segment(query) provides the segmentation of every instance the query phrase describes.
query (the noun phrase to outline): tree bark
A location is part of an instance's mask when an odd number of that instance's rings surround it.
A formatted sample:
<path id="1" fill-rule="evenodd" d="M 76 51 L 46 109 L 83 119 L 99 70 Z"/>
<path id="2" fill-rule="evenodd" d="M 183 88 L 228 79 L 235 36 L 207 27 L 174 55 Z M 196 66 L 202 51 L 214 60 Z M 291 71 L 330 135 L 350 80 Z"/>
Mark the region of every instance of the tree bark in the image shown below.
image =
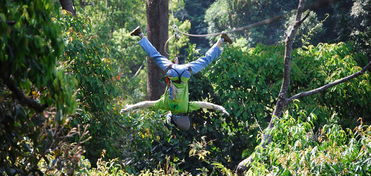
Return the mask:
<path id="1" fill-rule="evenodd" d="M 62 7 L 62 9 L 69 11 L 74 16 L 76 16 L 76 14 L 73 4 L 73 0 L 59 0 Z"/>
<path id="2" fill-rule="evenodd" d="M 165 50 L 165 43 L 168 38 L 168 24 L 169 18 L 168 14 L 169 8 L 169 0 L 147 0 L 147 26 L 148 38 L 156 49 L 163 55 L 167 57 Z M 165 84 L 160 81 L 164 74 L 151 58 L 147 58 L 148 67 L 147 94 L 149 100 L 155 100 L 159 98 L 163 93 L 165 88 Z"/>

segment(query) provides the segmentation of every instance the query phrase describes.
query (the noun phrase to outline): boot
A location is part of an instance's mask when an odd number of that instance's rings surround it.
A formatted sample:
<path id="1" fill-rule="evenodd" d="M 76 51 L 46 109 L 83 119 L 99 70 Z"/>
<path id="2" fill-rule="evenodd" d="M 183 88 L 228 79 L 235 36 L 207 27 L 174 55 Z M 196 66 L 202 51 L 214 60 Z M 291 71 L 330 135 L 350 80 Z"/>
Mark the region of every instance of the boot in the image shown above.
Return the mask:
<path id="1" fill-rule="evenodd" d="M 142 34 L 140 27 L 139 26 L 137 27 L 132 31 L 130 33 L 131 36 L 140 36 L 141 32 Z"/>
<path id="2" fill-rule="evenodd" d="M 234 43 L 232 41 L 226 33 L 223 33 L 221 36 L 221 38 L 223 38 L 225 42 L 229 43 L 230 44 Z"/>

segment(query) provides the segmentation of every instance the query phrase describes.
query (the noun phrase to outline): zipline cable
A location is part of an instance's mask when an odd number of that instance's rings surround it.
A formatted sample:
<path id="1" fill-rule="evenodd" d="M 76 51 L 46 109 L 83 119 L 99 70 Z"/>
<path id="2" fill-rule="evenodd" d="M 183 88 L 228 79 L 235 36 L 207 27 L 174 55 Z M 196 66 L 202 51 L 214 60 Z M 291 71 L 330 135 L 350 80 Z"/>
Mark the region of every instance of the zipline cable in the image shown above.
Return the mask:
<path id="1" fill-rule="evenodd" d="M 234 29 L 228 31 L 215 33 L 203 34 L 192 34 L 180 31 L 176 25 L 174 30 L 181 34 L 186 36 L 193 37 L 204 37 L 215 36 L 220 35 L 224 33 L 231 33 L 239 31 L 247 30 L 251 28 L 257 27 L 258 26 L 272 23 L 276 21 L 277 21 L 287 15 L 285 14 L 281 14 L 283 15 L 278 15 L 271 18 L 266 19 L 261 21 L 244 26 L 238 28 L 234 28 Z"/>
<path id="2" fill-rule="evenodd" d="M 224 33 L 231 33 L 239 31 L 247 30 L 258 26 L 272 23 L 279 20 L 290 14 L 294 12 L 293 11 L 279 15 L 254 23 L 227 31 L 223 32 L 212 33 L 206 34 L 192 34 L 180 31 L 176 25 L 173 26 L 175 33 L 173 36 L 168 39 L 165 43 L 165 52 L 169 55 L 166 51 L 167 44 L 174 36 L 175 38 L 177 34 L 180 34 L 191 37 L 204 37 L 215 36 L 220 35 Z M 326 5 L 326 4 L 330 4 L 339 0 L 319 0 L 309 5 L 303 10 L 314 10 L 319 9 Z M 174 16 L 173 11 L 172 14 Z M 309 14 L 310 13 L 306 14 L 309 15 Z"/>
<path id="3" fill-rule="evenodd" d="M 295 11 L 290 11 L 292 12 L 289 12 L 279 15 L 251 24 L 237 28 L 235 28 L 231 30 L 223 32 L 214 33 L 206 34 L 192 34 L 180 31 L 180 30 L 176 28 L 177 31 L 181 34 L 191 37 L 204 37 L 215 36 L 220 35 L 224 33 L 229 33 L 246 30 L 262 25 L 269 24 L 279 20 L 280 19 L 294 12 Z M 332 3 L 340 0 L 317 0 L 317 1 L 305 7 L 303 11 L 308 10 L 314 11 L 314 10 L 322 8 L 322 7 Z"/>
<path id="4" fill-rule="evenodd" d="M 205 37 L 216 36 L 220 35 L 224 33 L 231 33 L 239 31 L 247 30 L 255 27 L 272 23 L 277 21 L 287 15 L 288 14 L 282 14 L 280 15 L 275 16 L 271 18 L 270 18 L 254 23 L 244 26 L 236 28 L 233 29 L 228 31 L 222 32 L 213 33 L 205 34 L 192 34 L 180 31 L 179 28 L 175 24 L 173 25 L 174 35 L 168 38 L 164 45 L 165 52 L 167 55 L 171 55 L 167 52 L 167 49 L 169 41 L 175 37 L 175 38 L 179 38 L 180 37 L 179 35 L 181 34 L 190 37 Z"/>

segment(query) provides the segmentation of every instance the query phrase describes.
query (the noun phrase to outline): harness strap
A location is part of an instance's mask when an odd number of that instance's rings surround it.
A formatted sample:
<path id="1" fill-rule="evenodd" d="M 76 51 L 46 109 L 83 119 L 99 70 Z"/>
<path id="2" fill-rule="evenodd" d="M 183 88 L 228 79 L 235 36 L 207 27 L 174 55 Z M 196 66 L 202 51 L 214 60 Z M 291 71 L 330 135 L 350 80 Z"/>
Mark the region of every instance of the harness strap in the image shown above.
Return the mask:
<path id="1" fill-rule="evenodd" d="M 171 64 L 164 70 L 165 74 L 171 69 L 172 69 L 173 64 Z"/>
<path id="2" fill-rule="evenodd" d="M 175 69 L 172 68 L 173 64 L 171 64 L 163 71 L 165 71 L 165 75 L 170 69 L 172 69 L 176 72 L 178 76 L 178 80 L 177 80 L 173 82 L 179 83 L 183 82 L 181 81 L 181 77 L 186 70 L 184 70 L 184 71 L 180 73 Z M 165 81 L 168 86 L 170 83 L 170 81 L 168 77 L 165 77 Z M 192 69 L 193 68 L 189 67 L 187 69 L 192 75 Z"/>
<path id="3" fill-rule="evenodd" d="M 165 82 L 168 87 L 170 86 L 170 81 L 169 77 L 165 76 Z M 165 74 L 171 69 L 172 69 L 172 65 L 174 64 L 171 64 L 164 70 Z"/>
<path id="4" fill-rule="evenodd" d="M 174 69 L 175 72 L 178 74 L 178 80 L 173 82 L 180 83 L 181 83 L 181 78 L 182 74 L 187 70 L 184 70 L 180 75 L 178 71 Z M 167 75 L 165 78 L 165 81 L 167 85 L 167 86 L 171 87 L 170 86 L 171 81 Z M 172 68 L 173 64 L 171 64 L 163 71 L 165 71 L 165 75 L 170 69 L 172 69 L 174 68 Z M 189 111 L 189 102 L 188 102 L 186 115 L 188 115 Z M 192 69 L 193 68 L 189 67 L 187 69 L 192 75 Z M 171 122 L 174 123 L 172 117 L 171 118 Z"/>
<path id="5" fill-rule="evenodd" d="M 177 80 L 173 82 L 180 83 L 181 83 L 181 77 L 185 71 L 185 70 L 179 74 L 179 72 L 178 71 L 174 69 L 174 70 L 178 75 L 178 80 Z"/>

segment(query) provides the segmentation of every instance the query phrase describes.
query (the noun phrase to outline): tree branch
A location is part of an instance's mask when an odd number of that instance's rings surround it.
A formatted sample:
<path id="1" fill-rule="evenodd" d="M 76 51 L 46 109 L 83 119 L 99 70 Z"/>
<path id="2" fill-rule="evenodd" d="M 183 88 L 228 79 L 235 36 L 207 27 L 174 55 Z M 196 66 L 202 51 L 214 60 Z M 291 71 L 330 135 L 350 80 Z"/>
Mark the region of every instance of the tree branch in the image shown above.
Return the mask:
<path id="1" fill-rule="evenodd" d="M 323 7 L 329 5 L 338 0 L 317 0 L 316 2 L 309 6 L 304 7 L 304 0 L 299 0 L 299 4 L 297 10 L 296 19 L 294 24 L 288 34 L 285 40 L 284 68 L 283 82 L 282 82 L 280 91 L 278 96 L 278 100 L 275 107 L 272 117 L 267 128 L 264 130 L 265 132 L 262 137 L 262 142 L 258 145 L 264 147 L 271 142 L 271 135 L 268 133 L 271 128 L 273 128 L 273 122 L 275 118 L 279 118 L 283 113 L 284 109 L 294 96 L 290 98 L 287 97 L 288 93 L 288 88 L 290 84 L 291 65 L 292 55 L 292 45 L 297 31 L 302 22 L 309 16 L 309 12 L 304 18 L 301 18 L 302 13 L 306 10 L 310 9 L 311 10 L 315 10 Z M 252 155 L 251 155 L 239 163 L 236 169 L 236 173 L 239 175 L 243 175 L 246 170 L 248 170 L 248 166 L 253 160 Z M 345 80 L 337 80 L 334 85 L 338 84 L 345 81 L 353 78 L 363 73 L 369 67 L 370 63 L 359 73 L 358 72 L 350 76 L 343 78 Z M 324 90 L 328 88 L 323 88 Z"/>
<path id="2" fill-rule="evenodd" d="M 9 25 L 13 25 L 17 22 L 11 20 L 10 21 L 6 21 L 4 22 Z M 2 22 L 0 19 L 0 24 Z"/>
<path id="3" fill-rule="evenodd" d="M 45 104 L 43 105 L 39 103 L 31 98 L 26 97 L 23 92 L 19 89 L 12 79 L 10 74 L 7 70 L 6 68 L 9 67 L 9 63 L 2 63 L 0 69 L 1 70 L 3 70 L 0 73 L 0 77 L 3 81 L 4 83 L 13 94 L 13 96 L 21 103 L 19 104 L 25 105 L 33 109 L 38 112 L 43 112 L 47 107 L 47 105 Z M 15 57 L 14 54 L 13 49 L 9 46 L 7 47 L 9 56 L 13 59 Z"/>
<path id="4" fill-rule="evenodd" d="M 26 97 L 24 94 L 16 85 L 11 79 L 10 77 L 4 77 L 3 75 L 3 80 L 5 84 L 8 88 L 13 94 L 16 99 L 19 100 L 20 104 L 25 105 L 33 109 L 38 112 L 43 112 L 47 107 L 47 105 L 45 104 L 43 105 L 39 103 L 31 98 Z"/>
<path id="5" fill-rule="evenodd" d="M 284 66 L 283 81 L 281 87 L 275 109 L 273 113 L 273 117 L 281 117 L 283 110 L 283 108 L 286 106 L 287 102 L 287 94 L 291 79 L 291 70 L 292 52 L 293 48 L 292 46 L 297 32 L 299 28 L 303 21 L 307 18 L 308 14 L 302 19 L 302 15 L 304 8 L 304 0 L 300 0 L 299 3 L 295 22 L 288 34 L 285 40 Z M 272 125 L 273 118 L 269 124 L 269 129 L 270 127 L 271 129 Z"/>
<path id="6" fill-rule="evenodd" d="M 322 86 L 315 89 L 314 89 L 307 91 L 299 93 L 287 99 L 287 101 L 288 103 L 295 99 L 298 99 L 307 96 L 315 94 L 323 91 L 329 88 L 342 83 L 359 76 L 366 72 L 370 67 L 371 65 L 371 61 L 365 66 L 364 66 L 362 70 L 357 72 L 353 74 L 337 80 L 330 83 Z"/>
<path id="7" fill-rule="evenodd" d="M 304 20 L 308 17 L 309 13 L 302 19 L 302 14 L 305 10 L 304 5 L 304 0 L 299 0 L 299 4 L 297 9 L 296 18 L 295 22 L 288 34 L 285 40 L 284 66 L 284 71 L 283 80 L 280 91 L 278 97 L 278 101 L 277 101 L 273 115 L 265 132 L 262 136 L 262 140 L 260 145 L 264 147 L 267 144 L 271 142 L 271 136 L 267 133 L 267 129 L 272 129 L 273 125 L 274 118 L 281 116 L 283 111 L 287 104 L 287 94 L 290 82 L 291 76 L 291 72 L 292 50 L 293 50 L 292 46 L 298 29 Z M 248 169 L 247 165 L 252 162 L 252 155 L 239 163 L 236 169 L 236 173 L 239 175 L 243 175 L 246 170 Z"/>

